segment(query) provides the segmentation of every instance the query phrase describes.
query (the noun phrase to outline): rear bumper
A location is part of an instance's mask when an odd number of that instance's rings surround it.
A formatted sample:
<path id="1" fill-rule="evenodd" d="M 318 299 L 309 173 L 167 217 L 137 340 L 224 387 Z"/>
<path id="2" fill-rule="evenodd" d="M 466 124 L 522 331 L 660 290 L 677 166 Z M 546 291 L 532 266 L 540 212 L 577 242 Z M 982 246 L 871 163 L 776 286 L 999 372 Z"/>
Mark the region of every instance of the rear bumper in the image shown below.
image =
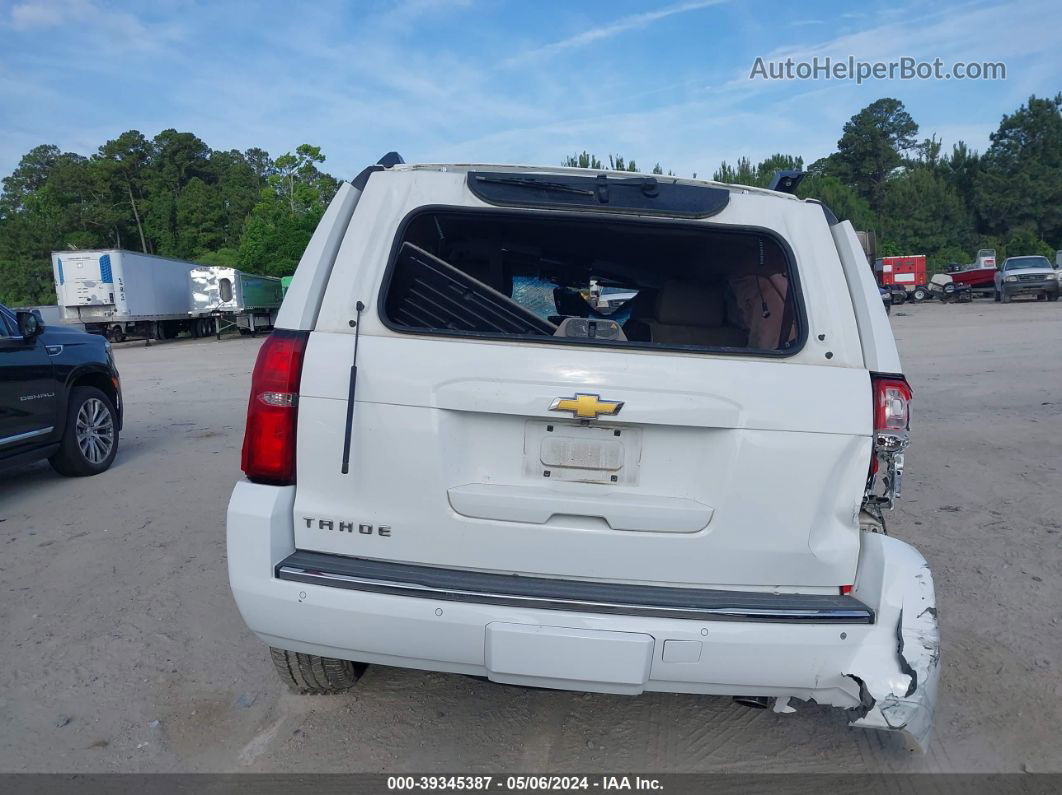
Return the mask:
<path id="1" fill-rule="evenodd" d="M 629 585 L 498 574 L 397 563 L 298 550 L 275 566 L 275 576 L 282 580 L 374 593 L 405 596 L 413 598 L 584 613 L 711 621 L 732 621 L 821 624 L 874 624 L 873 611 L 853 597 L 843 595 L 750 592 Z"/>
<path id="2" fill-rule="evenodd" d="M 295 553 L 292 520 L 294 489 L 242 483 L 237 485 L 229 505 L 227 530 L 229 575 L 234 597 L 247 624 L 264 642 L 280 648 L 370 663 L 485 676 L 499 682 L 566 689 L 633 694 L 648 691 L 800 698 L 849 709 L 853 725 L 902 731 L 923 749 L 929 737 L 939 671 L 937 630 L 931 577 L 922 556 L 906 544 L 880 535 L 864 535 L 853 602 L 872 607 L 875 622 L 754 620 L 705 614 L 684 618 L 611 611 L 489 603 L 383 590 L 366 590 L 277 577 L 279 566 Z"/>

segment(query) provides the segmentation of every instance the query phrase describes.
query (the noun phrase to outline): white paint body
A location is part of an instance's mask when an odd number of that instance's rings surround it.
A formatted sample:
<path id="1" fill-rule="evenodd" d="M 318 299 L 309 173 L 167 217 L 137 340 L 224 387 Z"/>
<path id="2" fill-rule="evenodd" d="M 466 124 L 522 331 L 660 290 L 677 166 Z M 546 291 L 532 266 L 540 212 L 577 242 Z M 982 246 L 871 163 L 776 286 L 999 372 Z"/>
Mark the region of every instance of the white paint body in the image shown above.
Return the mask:
<path id="1" fill-rule="evenodd" d="M 120 322 L 151 319 L 186 318 L 189 312 L 188 273 L 195 263 L 115 249 L 104 250 L 52 252 L 52 262 L 57 298 L 65 321 L 82 322 Z"/>
<path id="2" fill-rule="evenodd" d="M 793 253 L 810 329 L 805 347 L 786 358 L 596 348 L 408 334 L 387 329 L 376 302 L 401 220 L 421 206 L 486 207 L 466 187 L 465 167 L 394 168 L 373 174 L 363 193 L 344 185 L 311 240 L 278 318 L 278 326 L 310 331 L 299 394 L 297 487 L 238 484 L 228 510 L 229 579 L 247 624 L 272 646 L 345 659 L 488 676 L 497 681 L 608 692 L 660 691 L 795 697 L 863 710 L 866 725 L 889 724 L 873 711 L 889 697 L 906 698 L 912 679 L 896 662 L 901 613 L 932 606 L 933 594 L 917 587 L 929 575 L 919 554 L 901 542 L 860 532 L 858 518 L 872 450 L 871 372 L 902 372 L 885 311 L 850 224 L 830 227 L 820 206 L 766 191 L 734 191 L 725 210 L 701 223 L 768 229 L 787 242 Z M 698 621 L 445 602 L 295 583 L 275 578 L 274 567 L 295 549 L 452 569 L 574 580 L 772 593 L 838 594 L 838 586 L 855 583 L 855 595 L 877 612 L 875 624 L 844 626 Z M 615 482 L 542 477 L 547 422 L 576 435 L 580 427 L 548 410 L 553 399 L 587 391 L 624 404 L 622 414 L 594 424 L 619 435 L 607 457 Z M 356 302 L 362 301 L 350 472 L 340 474 Z M 927 739 L 937 667 L 934 657 L 916 691 L 921 743 Z M 389 526 L 388 536 L 323 531 L 307 517 Z"/>

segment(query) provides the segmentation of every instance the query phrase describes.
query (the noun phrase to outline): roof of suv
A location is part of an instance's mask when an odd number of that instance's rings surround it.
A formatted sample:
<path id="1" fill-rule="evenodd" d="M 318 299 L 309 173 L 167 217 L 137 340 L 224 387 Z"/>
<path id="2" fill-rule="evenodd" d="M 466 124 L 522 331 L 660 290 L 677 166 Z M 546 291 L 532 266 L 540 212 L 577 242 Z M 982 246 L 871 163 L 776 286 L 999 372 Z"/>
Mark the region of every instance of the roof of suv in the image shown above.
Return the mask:
<path id="1" fill-rule="evenodd" d="M 663 183 L 693 185 L 723 188 L 735 193 L 751 193 L 797 201 L 804 201 L 791 194 L 750 186 L 717 182 L 712 180 L 681 178 L 669 175 L 664 175 L 641 172 L 613 171 L 602 169 L 589 169 L 559 166 L 545 166 L 475 163 L 423 163 L 419 164 L 402 164 L 391 166 L 386 170 L 395 171 L 433 171 L 466 173 L 470 171 L 488 170 L 498 172 L 541 174 L 565 174 L 575 176 L 595 176 L 602 173 L 627 177 L 651 177 Z"/>

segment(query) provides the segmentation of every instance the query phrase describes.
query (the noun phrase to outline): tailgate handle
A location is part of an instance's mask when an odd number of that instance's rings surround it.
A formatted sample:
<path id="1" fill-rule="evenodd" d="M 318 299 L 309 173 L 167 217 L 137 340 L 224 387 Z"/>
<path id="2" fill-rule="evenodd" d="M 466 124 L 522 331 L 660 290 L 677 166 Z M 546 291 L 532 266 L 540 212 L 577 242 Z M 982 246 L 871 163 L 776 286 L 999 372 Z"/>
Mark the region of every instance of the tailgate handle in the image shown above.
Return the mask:
<path id="1" fill-rule="evenodd" d="M 469 484 L 448 489 L 449 502 L 454 511 L 469 518 L 537 524 L 545 524 L 555 516 L 573 516 L 602 519 L 614 530 L 668 533 L 693 533 L 704 529 L 713 517 L 713 508 L 695 500 L 684 498 L 618 493 L 596 494 L 546 488 L 489 484 Z M 597 492 L 603 487 L 593 487 Z"/>

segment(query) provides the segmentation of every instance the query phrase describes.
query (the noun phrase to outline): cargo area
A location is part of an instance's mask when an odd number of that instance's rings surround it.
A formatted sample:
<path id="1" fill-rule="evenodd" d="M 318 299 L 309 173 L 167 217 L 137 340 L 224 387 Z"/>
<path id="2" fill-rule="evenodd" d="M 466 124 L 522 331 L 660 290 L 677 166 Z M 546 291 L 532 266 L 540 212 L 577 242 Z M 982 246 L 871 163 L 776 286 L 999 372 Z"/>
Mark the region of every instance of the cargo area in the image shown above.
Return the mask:
<path id="1" fill-rule="evenodd" d="M 782 245 L 775 237 L 760 233 L 708 229 L 702 224 L 642 223 L 574 218 L 539 218 L 517 213 L 424 211 L 409 221 L 386 283 L 386 318 L 394 328 L 453 334 L 547 337 L 569 341 L 692 349 L 729 349 L 785 353 L 800 347 L 798 288 Z"/>

